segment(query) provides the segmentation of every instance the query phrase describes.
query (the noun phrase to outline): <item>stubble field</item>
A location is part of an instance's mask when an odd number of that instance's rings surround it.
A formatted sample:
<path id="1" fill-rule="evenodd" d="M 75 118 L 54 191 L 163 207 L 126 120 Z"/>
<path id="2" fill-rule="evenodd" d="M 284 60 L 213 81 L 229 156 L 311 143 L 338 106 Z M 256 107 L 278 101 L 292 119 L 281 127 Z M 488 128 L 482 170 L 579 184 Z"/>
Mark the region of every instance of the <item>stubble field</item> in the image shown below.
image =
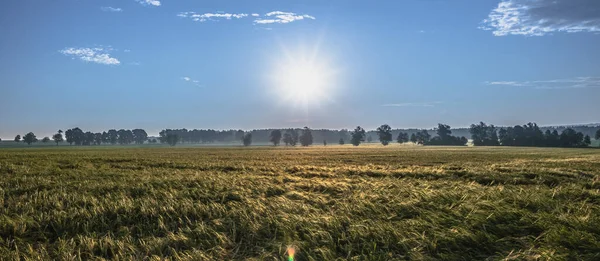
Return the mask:
<path id="1" fill-rule="evenodd" d="M 0 151 L 0 260 L 172 259 L 177 260 L 286 260 L 285 249 L 291 245 L 297 249 L 296 260 L 431 260 L 435 259 L 458 260 L 509 259 L 600 260 L 600 149 L 509 148 L 381 146 L 352 147 L 330 146 L 305 148 L 130 148 L 107 147 L 89 148 L 13 148 Z"/>

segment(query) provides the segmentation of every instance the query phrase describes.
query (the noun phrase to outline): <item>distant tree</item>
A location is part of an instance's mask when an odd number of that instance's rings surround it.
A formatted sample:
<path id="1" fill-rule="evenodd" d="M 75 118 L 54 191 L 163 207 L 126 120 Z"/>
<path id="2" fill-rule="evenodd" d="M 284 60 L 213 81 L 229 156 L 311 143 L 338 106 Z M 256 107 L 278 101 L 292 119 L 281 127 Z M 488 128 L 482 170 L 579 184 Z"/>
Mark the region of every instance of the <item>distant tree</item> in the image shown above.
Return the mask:
<path id="1" fill-rule="evenodd" d="M 600 129 L 598 129 L 595 134 L 595 138 L 596 140 L 600 140 Z"/>
<path id="2" fill-rule="evenodd" d="M 270 142 L 274 144 L 274 146 L 278 146 L 280 144 L 282 136 L 281 130 L 273 130 L 270 134 Z"/>
<path id="3" fill-rule="evenodd" d="M 591 144 L 591 139 L 589 135 L 585 135 L 584 140 L 583 142 L 585 146 L 590 146 Z"/>
<path id="4" fill-rule="evenodd" d="M 291 144 L 292 140 L 291 134 L 288 132 L 286 132 L 283 136 L 283 141 L 285 144 L 287 146 Z"/>
<path id="5" fill-rule="evenodd" d="M 76 145 L 82 145 L 85 139 L 85 134 L 80 128 L 76 127 L 77 128 L 69 129 L 65 132 L 66 141 L 70 144 L 76 143 L 74 144 Z"/>
<path id="6" fill-rule="evenodd" d="M 148 139 L 148 135 L 145 130 L 141 129 L 134 129 L 133 131 L 132 129 L 133 140 L 134 140 L 136 144 L 142 144 Z"/>
<path id="7" fill-rule="evenodd" d="M 284 135 L 283 140 L 287 147 L 288 144 L 289 145 L 294 146 L 298 143 L 299 137 L 299 136 L 296 130 L 295 129 L 291 129 L 287 131 L 286 132 Z"/>
<path id="8" fill-rule="evenodd" d="M 31 145 L 31 143 L 37 142 L 37 139 L 34 133 L 30 132 L 23 136 L 23 141 L 29 145 Z"/>
<path id="9" fill-rule="evenodd" d="M 417 144 L 424 145 L 428 143 L 429 143 L 431 137 L 427 130 L 421 130 L 415 134 L 415 139 Z"/>
<path id="10" fill-rule="evenodd" d="M 238 130 L 237 132 L 236 130 L 235 137 L 234 139 L 240 141 L 238 140 L 242 140 L 244 136 L 244 134 L 245 134 L 243 130 Z"/>
<path id="11" fill-rule="evenodd" d="M 242 141 L 244 146 L 250 146 L 252 143 L 252 134 L 253 133 L 249 132 L 247 133 L 243 136 Z"/>
<path id="12" fill-rule="evenodd" d="M 326 146 L 327 146 L 327 140 L 323 140 L 323 145 Z"/>
<path id="13" fill-rule="evenodd" d="M 92 145 L 94 144 L 94 140 L 95 136 L 93 132 L 88 131 L 84 133 L 83 145 L 88 145 L 86 146 Z"/>
<path id="14" fill-rule="evenodd" d="M 157 139 L 153 138 L 151 141 L 151 143 L 156 144 L 157 143 Z"/>
<path id="15" fill-rule="evenodd" d="M 339 138 L 344 140 L 344 141 L 349 139 L 349 131 L 346 129 L 341 129 L 338 134 L 339 134 Z"/>
<path id="16" fill-rule="evenodd" d="M 16 135 L 14 139 L 15 142 L 20 142 L 21 140 L 21 136 L 20 135 Z"/>
<path id="17" fill-rule="evenodd" d="M 166 134 L 165 139 L 167 143 L 171 146 L 175 146 L 179 141 L 180 139 L 179 135 L 178 135 L 174 133 L 170 133 L 170 132 Z"/>
<path id="18" fill-rule="evenodd" d="M 445 124 L 438 124 L 438 127 L 435 129 L 438 136 L 432 138 L 428 141 L 426 141 L 422 144 L 429 145 L 442 145 L 463 146 L 467 144 L 468 140 L 464 137 L 451 136 L 452 131 L 450 126 Z"/>
<path id="19" fill-rule="evenodd" d="M 110 141 L 108 133 L 105 131 L 103 131 L 101 135 L 102 143 L 106 143 L 104 144 L 110 143 Z"/>
<path id="20" fill-rule="evenodd" d="M 435 130 L 438 136 L 443 140 L 447 139 L 451 134 L 450 126 L 448 125 L 439 123 L 437 128 Z"/>
<path id="21" fill-rule="evenodd" d="M 365 137 L 366 133 L 364 129 L 359 126 L 357 126 L 351 134 L 351 144 L 355 146 L 359 146 L 365 139 Z"/>
<path id="22" fill-rule="evenodd" d="M 101 145 L 103 142 L 103 138 L 102 133 L 94 133 L 93 135 L 94 139 L 93 137 L 94 143 L 96 145 Z"/>
<path id="23" fill-rule="evenodd" d="M 43 143 L 46 143 L 50 141 L 50 138 L 48 137 L 44 137 L 42 140 Z"/>
<path id="24" fill-rule="evenodd" d="M 123 145 L 128 144 L 132 144 L 130 143 L 134 142 L 134 136 L 132 131 L 130 130 L 121 129 L 117 132 L 118 134 L 118 140 L 119 144 Z M 181 137 L 178 138 L 181 139 Z"/>
<path id="25" fill-rule="evenodd" d="M 313 142 L 313 138 L 311 130 L 308 127 L 304 127 L 304 128 L 300 137 L 299 136 L 299 140 L 302 146 L 308 146 L 312 145 Z"/>
<path id="26" fill-rule="evenodd" d="M 344 145 L 345 144 L 345 140 L 342 138 L 340 138 L 338 143 L 340 144 L 338 145 Z"/>
<path id="27" fill-rule="evenodd" d="M 391 133 L 392 130 L 390 126 L 386 124 L 384 124 L 377 128 L 376 132 L 382 145 L 386 146 L 393 140 L 392 131 Z"/>
<path id="28" fill-rule="evenodd" d="M 409 141 L 409 137 L 408 133 L 402 132 L 400 132 L 397 137 L 397 139 L 396 139 L 398 143 L 405 143 Z"/>
<path id="29" fill-rule="evenodd" d="M 108 139 L 109 143 L 113 145 L 117 144 L 119 136 L 118 132 L 114 129 L 110 129 L 107 134 L 108 134 Z"/>
<path id="30" fill-rule="evenodd" d="M 372 140 L 372 136 L 368 135 L 366 141 L 368 142 L 366 143 L 371 143 L 373 139 Z"/>
<path id="31" fill-rule="evenodd" d="M 62 136 L 63 131 L 62 130 L 58 130 L 58 132 L 52 136 L 52 138 L 58 147 L 59 142 L 62 142 L 63 140 L 63 134 Z"/>
<path id="32" fill-rule="evenodd" d="M 414 143 L 417 143 L 418 139 L 417 141 L 417 137 L 415 133 L 412 133 L 410 136 L 410 141 Z"/>
<path id="33" fill-rule="evenodd" d="M 473 141 L 473 146 L 497 146 L 501 144 L 498 139 L 498 135 L 496 131 L 496 127 L 493 125 L 489 125 L 489 126 L 482 122 L 478 124 L 471 124 L 469 131 L 471 133 L 471 137 Z"/>

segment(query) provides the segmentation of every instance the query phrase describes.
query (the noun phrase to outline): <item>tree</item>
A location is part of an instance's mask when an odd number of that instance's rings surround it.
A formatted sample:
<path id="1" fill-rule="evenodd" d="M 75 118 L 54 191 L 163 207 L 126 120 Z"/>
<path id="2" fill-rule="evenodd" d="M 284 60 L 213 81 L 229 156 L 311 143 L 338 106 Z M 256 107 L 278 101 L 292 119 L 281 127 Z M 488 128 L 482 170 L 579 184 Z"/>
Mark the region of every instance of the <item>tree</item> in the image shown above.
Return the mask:
<path id="1" fill-rule="evenodd" d="M 600 129 L 598 129 L 595 134 L 595 138 L 596 140 L 600 140 Z"/>
<path id="2" fill-rule="evenodd" d="M 397 139 L 396 139 L 398 143 L 405 143 L 409 141 L 409 137 L 408 133 L 402 132 L 400 132 L 397 137 Z"/>
<path id="3" fill-rule="evenodd" d="M 590 146 L 591 144 L 591 139 L 589 135 L 585 135 L 584 140 L 583 142 L 585 146 Z"/>
<path id="4" fill-rule="evenodd" d="M 273 146 L 278 146 L 280 143 L 281 142 L 282 134 L 280 130 L 273 130 L 270 134 L 270 142 L 271 142 L 275 145 Z"/>
<path id="5" fill-rule="evenodd" d="M 252 142 L 252 133 L 250 132 L 248 133 L 247 133 L 243 136 L 242 141 L 244 146 L 250 146 Z"/>
<path id="6" fill-rule="evenodd" d="M 435 130 L 437 134 L 442 140 L 446 140 L 451 134 L 450 126 L 448 125 L 439 123 L 437 128 Z"/>
<path id="7" fill-rule="evenodd" d="M 118 136 L 119 138 L 118 132 L 114 129 L 110 129 L 107 134 L 108 134 L 108 139 L 110 143 L 110 144 L 115 145 L 118 141 Z"/>
<path id="8" fill-rule="evenodd" d="M 93 138 L 95 146 L 96 145 L 101 145 L 103 141 L 103 138 L 102 133 L 94 133 L 93 136 L 94 134 Z"/>
<path id="9" fill-rule="evenodd" d="M 134 129 L 133 131 L 132 129 L 133 140 L 134 140 L 136 144 L 142 144 L 147 140 L 148 136 L 148 135 L 145 130 L 141 129 Z"/>
<path id="10" fill-rule="evenodd" d="M 415 133 L 412 133 L 410 137 L 410 141 L 414 143 L 417 143 L 417 137 Z"/>
<path id="11" fill-rule="evenodd" d="M 82 145 L 82 142 L 83 144 L 85 137 L 85 133 L 79 128 L 77 127 L 73 129 L 68 129 L 65 133 L 66 140 L 71 144 L 75 143 L 75 145 Z"/>
<path id="12" fill-rule="evenodd" d="M 58 147 L 59 142 L 62 142 L 63 140 L 63 134 L 62 136 L 63 131 L 62 130 L 58 130 L 58 132 L 52 136 L 52 138 L 55 142 Z"/>
<path id="13" fill-rule="evenodd" d="M 327 146 L 327 140 L 323 140 L 323 145 L 326 146 Z"/>
<path id="14" fill-rule="evenodd" d="M 496 146 L 500 145 L 498 140 L 498 136 L 496 131 L 496 127 L 493 125 L 489 125 L 489 126 L 482 122 L 478 124 L 471 124 L 469 131 L 471 133 L 471 137 L 473 141 L 473 145 L 478 146 Z"/>
<path id="15" fill-rule="evenodd" d="M 16 135 L 14 139 L 15 142 L 20 142 L 21 140 L 21 136 L 20 135 Z"/>
<path id="16" fill-rule="evenodd" d="M 345 140 L 342 138 L 340 138 L 338 143 L 340 144 L 338 145 L 344 145 L 345 144 Z"/>
<path id="17" fill-rule="evenodd" d="M 31 145 L 31 143 L 37 142 L 37 139 L 34 133 L 30 132 L 23 136 L 23 141 L 29 145 Z"/>
<path id="18" fill-rule="evenodd" d="M 132 144 L 130 143 L 134 142 L 134 136 L 131 130 L 127 130 L 121 129 L 117 132 L 118 134 L 118 140 L 119 144 L 123 145 L 128 144 Z M 179 137 L 180 139 L 182 138 L 180 137 Z"/>
<path id="19" fill-rule="evenodd" d="M 415 136 L 415 140 L 417 144 L 424 145 L 430 142 L 430 137 L 431 137 L 427 130 L 421 130 L 421 131 L 416 133 Z"/>
<path id="20" fill-rule="evenodd" d="M 390 126 L 386 124 L 384 124 L 377 128 L 376 132 L 382 145 L 386 146 L 391 142 L 393 138 L 391 130 L 392 130 Z"/>
<path id="21" fill-rule="evenodd" d="M 308 146 L 312 145 L 313 142 L 313 138 L 311 130 L 308 127 L 304 127 L 304 128 L 300 137 L 299 136 L 299 140 L 302 146 Z"/>
<path id="22" fill-rule="evenodd" d="M 42 140 L 43 143 L 46 143 L 50 141 L 50 138 L 48 137 L 44 137 Z"/>
<path id="23" fill-rule="evenodd" d="M 178 135 L 174 133 L 168 132 L 165 137 L 166 141 L 170 146 L 174 146 L 178 143 L 180 139 L 179 135 Z"/>
<path id="24" fill-rule="evenodd" d="M 351 144 L 355 146 L 359 146 L 365 139 L 366 132 L 365 131 L 362 127 L 358 126 L 357 126 L 351 134 Z"/>
<path id="25" fill-rule="evenodd" d="M 372 136 L 368 135 L 366 141 L 368 142 L 366 143 L 371 143 L 373 139 L 372 140 Z"/>
<path id="26" fill-rule="evenodd" d="M 293 129 L 287 130 L 283 137 L 283 140 L 287 147 L 287 145 L 295 146 L 297 143 L 299 139 L 299 137 L 297 131 Z"/>

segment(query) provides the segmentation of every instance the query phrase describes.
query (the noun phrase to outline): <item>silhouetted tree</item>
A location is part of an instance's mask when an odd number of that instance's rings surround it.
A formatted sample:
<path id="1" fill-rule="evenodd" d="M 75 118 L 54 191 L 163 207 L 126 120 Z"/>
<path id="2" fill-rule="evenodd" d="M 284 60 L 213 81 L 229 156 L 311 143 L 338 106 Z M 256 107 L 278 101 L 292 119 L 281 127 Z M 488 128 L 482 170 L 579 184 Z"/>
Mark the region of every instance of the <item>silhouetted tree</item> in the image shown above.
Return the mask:
<path id="1" fill-rule="evenodd" d="M 107 134 L 108 134 L 108 139 L 110 143 L 110 144 L 114 145 L 117 144 L 119 136 L 118 132 L 114 129 L 110 129 Z"/>
<path id="2" fill-rule="evenodd" d="M 600 140 L 600 129 L 598 129 L 595 134 L 595 138 L 596 140 Z"/>
<path id="3" fill-rule="evenodd" d="M 21 140 L 21 136 L 20 135 L 16 135 L 14 139 L 15 142 L 20 142 Z"/>
<path id="4" fill-rule="evenodd" d="M 323 140 L 323 145 L 326 146 L 327 146 L 327 140 Z"/>
<path id="5" fill-rule="evenodd" d="M 431 137 L 427 130 L 421 130 L 415 134 L 415 139 L 417 144 L 424 145 L 428 143 L 429 143 Z"/>
<path id="6" fill-rule="evenodd" d="M 471 124 L 469 131 L 471 135 L 473 141 L 473 145 L 478 146 L 496 146 L 500 145 L 495 125 L 489 125 L 489 126 L 482 122 L 478 124 Z"/>
<path id="7" fill-rule="evenodd" d="M 132 129 L 133 140 L 134 140 L 136 144 L 142 144 L 148 139 L 148 135 L 145 130 L 141 129 L 134 129 L 133 131 Z"/>
<path id="8" fill-rule="evenodd" d="M 87 131 L 86 133 L 85 131 L 83 145 L 87 145 L 87 146 L 95 144 L 94 143 L 94 139 L 95 137 L 93 132 Z"/>
<path id="9" fill-rule="evenodd" d="M 345 144 L 345 140 L 342 138 L 340 138 L 338 143 L 340 144 L 338 145 L 344 145 Z"/>
<path id="10" fill-rule="evenodd" d="M 42 140 L 43 143 L 46 143 L 50 141 L 50 138 L 48 137 L 44 137 Z"/>
<path id="11" fill-rule="evenodd" d="M 364 129 L 359 126 L 357 126 L 351 134 L 351 144 L 355 146 L 359 146 L 365 139 L 365 137 L 366 133 Z"/>
<path id="12" fill-rule="evenodd" d="M 252 143 L 252 133 L 250 132 L 248 133 L 247 133 L 243 136 L 242 141 L 244 146 L 250 146 Z"/>
<path id="13" fill-rule="evenodd" d="M 368 142 L 366 143 L 371 143 L 373 139 L 372 138 L 370 135 L 368 135 L 366 141 Z"/>
<path id="14" fill-rule="evenodd" d="M 57 130 L 59 131 L 55 134 L 54 134 L 52 138 L 55 142 L 58 147 L 59 142 L 62 142 L 63 140 L 63 134 L 62 136 L 63 131 L 61 130 Z"/>
<path id="15" fill-rule="evenodd" d="M 584 140 L 583 142 L 585 146 L 590 146 L 591 144 L 591 139 L 589 135 L 585 135 Z"/>
<path id="16" fill-rule="evenodd" d="M 302 146 L 308 146 L 312 145 L 313 141 L 313 137 L 311 131 L 308 127 L 304 127 L 304 128 L 300 137 L 299 136 L 299 140 Z"/>
<path id="17" fill-rule="evenodd" d="M 450 126 L 445 124 L 438 124 L 438 127 L 436 128 L 435 129 L 438 136 L 435 137 L 431 139 L 427 142 L 422 143 L 428 145 L 444 145 L 465 146 L 468 141 L 466 138 L 462 137 L 453 136 L 451 135 L 452 131 Z"/>
<path id="18" fill-rule="evenodd" d="M 296 130 L 294 129 L 290 129 L 289 131 L 288 129 L 284 135 L 283 140 L 287 147 L 288 143 L 289 145 L 294 146 L 296 145 L 299 139 L 299 136 Z"/>
<path id="19" fill-rule="evenodd" d="M 102 133 L 94 133 L 94 144 L 97 145 L 101 145 L 103 141 L 103 138 Z"/>
<path id="20" fill-rule="evenodd" d="M 123 145 L 127 144 L 131 144 L 134 140 L 134 138 L 133 134 L 131 130 L 126 130 L 122 129 L 117 132 L 118 134 L 118 140 L 119 144 Z"/>
<path id="21" fill-rule="evenodd" d="M 270 142 L 274 144 L 274 146 L 278 146 L 280 143 L 282 136 L 281 130 L 273 130 L 270 134 Z"/>
<path id="22" fill-rule="evenodd" d="M 85 134 L 80 128 L 76 127 L 77 128 L 69 129 L 65 132 L 65 135 L 68 143 L 69 142 L 71 144 L 75 143 L 75 145 L 82 145 L 82 142 L 83 144 L 85 138 Z"/>
<path id="23" fill-rule="evenodd" d="M 390 126 L 386 124 L 384 124 L 377 128 L 376 132 L 382 145 L 386 146 L 391 142 L 393 138 L 392 134 L 392 130 Z"/>
<path id="24" fill-rule="evenodd" d="M 291 134 L 288 132 L 286 132 L 283 136 L 283 141 L 285 144 L 287 146 L 291 144 L 292 140 Z"/>
<path id="25" fill-rule="evenodd" d="M 107 143 L 111 143 L 110 142 L 109 134 L 105 131 L 103 131 L 101 135 L 102 143 L 109 144 Z"/>
<path id="26" fill-rule="evenodd" d="M 30 132 L 23 136 L 23 141 L 29 145 L 31 145 L 31 143 L 37 142 L 37 139 L 34 133 Z"/>
<path id="27" fill-rule="evenodd" d="M 409 137 L 408 133 L 402 132 L 400 132 L 397 137 L 397 139 L 396 139 L 398 143 L 405 143 L 409 141 Z"/>
<path id="28" fill-rule="evenodd" d="M 173 133 L 167 133 L 165 136 L 165 140 L 170 146 L 174 146 L 179 142 L 180 138 L 177 134 Z"/>
<path id="29" fill-rule="evenodd" d="M 414 133 L 413 132 L 410 136 L 410 141 L 414 143 L 417 143 L 418 140 L 416 134 Z"/>

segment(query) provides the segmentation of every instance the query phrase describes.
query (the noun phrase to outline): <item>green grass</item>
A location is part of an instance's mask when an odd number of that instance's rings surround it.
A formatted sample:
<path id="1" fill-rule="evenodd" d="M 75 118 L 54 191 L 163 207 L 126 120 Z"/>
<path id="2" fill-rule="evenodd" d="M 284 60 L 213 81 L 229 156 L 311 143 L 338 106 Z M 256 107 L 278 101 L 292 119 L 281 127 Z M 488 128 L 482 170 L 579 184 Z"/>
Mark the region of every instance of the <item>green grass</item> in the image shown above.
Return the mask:
<path id="1" fill-rule="evenodd" d="M 471 147 L 454 148 L 395 146 L 385 148 L 378 146 L 350 147 L 331 146 L 307 148 L 73 148 L 0 149 L 0 260 L 32 259 L 47 260 L 128 259 L 219 260 L 285 260 L 285 247 L 292 245 L 297 248 L 297 260 L 432 260 L 436 259 L 459 260 L 508 259 L 523 260 L 600 260 L 600 149 L 483 148 Z"/>

